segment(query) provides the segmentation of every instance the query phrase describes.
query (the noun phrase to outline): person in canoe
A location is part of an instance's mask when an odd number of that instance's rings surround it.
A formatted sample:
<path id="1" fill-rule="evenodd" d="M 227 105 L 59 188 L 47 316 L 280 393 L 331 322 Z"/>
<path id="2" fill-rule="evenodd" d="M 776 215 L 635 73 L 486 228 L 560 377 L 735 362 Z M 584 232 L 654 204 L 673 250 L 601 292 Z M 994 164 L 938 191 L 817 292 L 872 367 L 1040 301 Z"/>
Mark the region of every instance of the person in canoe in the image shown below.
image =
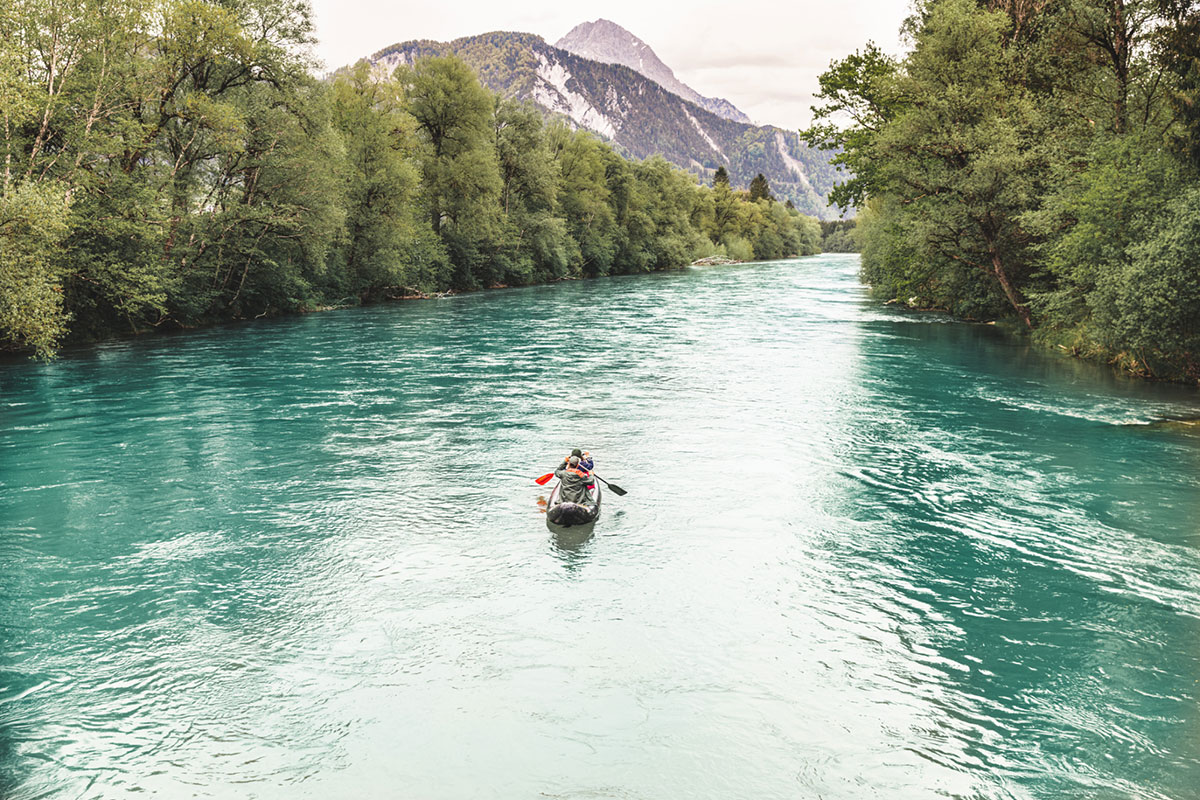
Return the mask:
<path id="1" fill-rule="evenodd" d="M 579 468 L 590 473 L 594 468 L 594 461 L 588 452 L 581 451 L 581 449 L 577 448 L 571 452 L 571 455 L 564 459 L 562 466 L 566 466 L 571 456 L 579 458 Z"/>
<path id="2" fill-rule="evenodd" d="M 560 479 L 561 487 L 558 498 L 559 502 L 569 502 L 587 506 L 592 505 L 592 497 L 588 488 L 593 485 L 593 479 L 589 470 L 581 468 L 581 456 L 572 454 L 553 474 Z"/>

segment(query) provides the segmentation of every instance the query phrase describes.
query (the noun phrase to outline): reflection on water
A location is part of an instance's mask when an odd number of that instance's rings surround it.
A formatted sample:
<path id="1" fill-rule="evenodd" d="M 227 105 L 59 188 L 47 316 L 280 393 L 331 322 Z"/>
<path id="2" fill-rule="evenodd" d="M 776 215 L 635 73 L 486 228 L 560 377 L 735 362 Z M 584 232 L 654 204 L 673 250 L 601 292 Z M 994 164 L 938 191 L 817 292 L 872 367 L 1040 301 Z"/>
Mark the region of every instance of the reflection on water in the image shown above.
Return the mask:
<path id="1" fill-rule="evenodd" d="M 576 283 L 340 312 L 105 345 L 49 363 L 0 366 L 0 797 L 460 797 L 1191 798 L 1200 782 L 1200 530 L 1200 450 L 1193 426 L 1158 421 L 1198 416 L 1194 391 L 1125 379 L 1099 367 L 1039 353 L 993 329 L 871 304 L 855 279 L 855 257 L 830 257 Z M 595 530 L 548 531 L 531 477 L 573 446 L 587 446 L 629 496 L 609 496 Z M 591 349 L 565 335 L 588 307 Z"/>
<path id="2" fill-rule="evenodd" d="M 596 523 L 590 523 L 585 525 L 551 529 L 551 540 L 556 554 L 566 566 L 573 568 L 578 566 L 584 559 L 588 545 L 593 538 Z"/>

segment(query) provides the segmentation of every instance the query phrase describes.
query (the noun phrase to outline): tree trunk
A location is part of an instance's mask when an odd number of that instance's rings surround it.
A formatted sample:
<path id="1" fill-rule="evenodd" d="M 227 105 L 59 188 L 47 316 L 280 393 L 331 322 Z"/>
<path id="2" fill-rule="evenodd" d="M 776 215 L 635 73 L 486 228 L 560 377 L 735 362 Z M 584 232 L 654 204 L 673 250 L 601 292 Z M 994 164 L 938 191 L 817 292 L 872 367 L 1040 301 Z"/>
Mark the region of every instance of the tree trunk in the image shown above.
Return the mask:
<path id="1" fill-rule="evenodd" d="M 1130 38 L 1126 20 L 1124 0 L 1113 0 L 1113 51 L 1114 71 L 1117 81 L 1117 94 L 1114 111 L 1115 116 L 1114 129 L 1117 134 L 1124 134 L 1127 128 L 1127 113 L 1130 53 Z"/>
<path id="2" fill-rule="evenodd" d="M 1033 325 L 1029 309 L 1024 303 L 1018 291 L 1009 280 L 999 254 L 993 245 L 989 248 L 994 274 L 1001 285 L 1007 297 L 1012 305 L 1028 328 L 1033 329 Z"/>

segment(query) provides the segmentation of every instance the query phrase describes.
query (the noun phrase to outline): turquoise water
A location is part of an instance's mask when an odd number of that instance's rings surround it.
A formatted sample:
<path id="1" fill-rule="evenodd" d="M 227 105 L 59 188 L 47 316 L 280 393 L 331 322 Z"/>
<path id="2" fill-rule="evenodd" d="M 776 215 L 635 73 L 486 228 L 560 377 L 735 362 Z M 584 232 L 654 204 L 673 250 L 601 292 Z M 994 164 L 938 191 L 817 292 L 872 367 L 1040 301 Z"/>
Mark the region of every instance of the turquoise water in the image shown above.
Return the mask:
<path id="1" fill-rule="evenodd" d="M 44 364 L 0 365 L 0 797 L 13 798 L 926 798 L 1197 798 L 1200 792 L 1200 435 L 1155 420 L 1199 414 L 1196 392 L 1123 380 L 1102 368 L 1033 352 L 993 329 L 875 305 L 857 283 L 855 256 L 827 257 L 583 282 L 327 313 L 102 345 Z M 599 474 L 630 491 L 607 497 L 592 538 L 553 537 L 543 523 L 533 482 L 575 445 L 595 452 Z"/>

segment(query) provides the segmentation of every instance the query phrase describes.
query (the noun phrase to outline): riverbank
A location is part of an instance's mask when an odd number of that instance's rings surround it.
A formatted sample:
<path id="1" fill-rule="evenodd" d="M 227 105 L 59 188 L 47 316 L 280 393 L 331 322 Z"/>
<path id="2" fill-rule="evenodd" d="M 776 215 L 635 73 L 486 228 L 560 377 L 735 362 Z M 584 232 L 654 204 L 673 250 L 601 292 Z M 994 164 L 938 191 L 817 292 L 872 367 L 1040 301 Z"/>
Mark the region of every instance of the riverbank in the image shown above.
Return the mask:
<path id="1" fill-rule="evenodd" d="M 1026 340 L 1035 346 L 1047 352 L 1109 367 L 1122 374 L 1149 381 L 1172 383 L 1200 388 L 1200 371 L 1194 363 L 1173 363 L 1148 357 L 1144 354 L 1113 350 L 1088 339 L 1085 335 L 1077 331 L 1066 332 L 1047 327 L 1034 328 L 1031 332 L 1019 319 L 1004 317 L 977 319 L 956 315 L 947 308 L 922 304 L 917 296 L 906 299 L 894 298 L 881 301 L 885 306 L 899 306 L 911 312 L 946 314 L 965 324 L 984 324 L 998 327 L 1013 337 Z"/>
<path id="2" fill-rule="evenodd" d="M 335 302 L 310 305 L 290 310 L 270 309 L 251 317 L 215 319 L 189 324 L 169 320 L 157 326 L 131 331 L 112 332 L 103 336 L 72 336 L 53 354 L 47 357 L 51 359 L 62 353 L 81 350 L 108 342 L 144 338 L 142 337 L 184 335 L 190 332 L 239 326 L 264 320 L 275 320 L 330 311 L 416 301 L 438 300 L 459 296 L 551 285 L 558 283 L 596 280 L 602 278 L 680 271 L 692 266 L 744 264 L 753 262 L 739 261 L 718 256 L 705 258 L 686 264 L 645 270 L 640 273 L 617 272 L 598 276 L 579 275 L 523 284 L 498 284 L 472 289 L 448 289 L 440 291 L 425 291 L 409 286 L 399 286 L 382 290 L 373 298 L 344 297 Z M 0 363 L 20 363 L 38 357 L 33 348 L 15 349 L 0 349 Z"/>
<path id="3" fill-rule="evenodd" d="M 385 290 L 375 299 L 344 298 L 337 302 L 310 305 L 288 310 L 270 309 L 254 316 L 204 320 L 188 325 L 175 320 L 164 321 L 161 325 L 130 331 L 114 331 L 102 336 L 70 336 L 55 352 L 44 356 L 47 361 L 62 353 L 92 347 L 106 342 L 140 338 L 150 336 L 177 335 L 230 326 L 238 326 L 263 320 L 272 320 L 345 309 L 404 302 L 442 299 L 462 295 L 551 284 L 563 281 L 588 280 L 601 276 L 580 276 L 520 285 L 495 285 L 476 289 L 450 290 L 425 292 L 409 287 L 394 287 L 404 292 L 397 295 Z M 0 348 L 0 363 L 15 363 L 39 357 L 33 348 Z M 650 272 L 677 270 L 684 267 L 673 267 L 656 270 Z"/>

